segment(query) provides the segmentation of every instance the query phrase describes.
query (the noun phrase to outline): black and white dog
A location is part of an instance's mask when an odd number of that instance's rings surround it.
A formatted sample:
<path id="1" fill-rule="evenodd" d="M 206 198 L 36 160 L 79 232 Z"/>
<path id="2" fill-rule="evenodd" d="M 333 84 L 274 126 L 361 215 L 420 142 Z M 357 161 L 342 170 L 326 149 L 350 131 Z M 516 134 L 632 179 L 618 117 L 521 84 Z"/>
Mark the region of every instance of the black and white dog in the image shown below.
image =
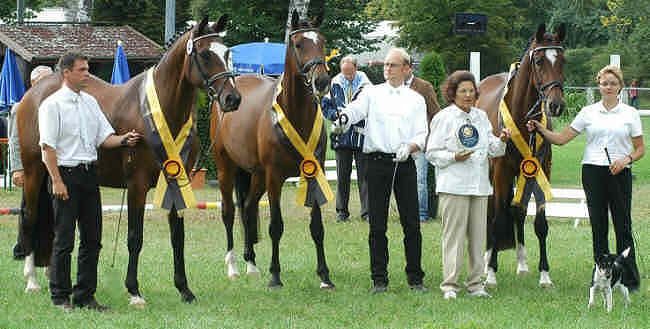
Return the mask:
<path id="1" fill-rule="evenodd" d="M 629 290 L 622 282 L 623 274 L 626 268 L 623 264 L 623 262 L 630 252 L 630 248 L 628 246 L 620 255 L 610 254 L 605 254 L 599 257 L 594 268 L 591 286 L 589 292 L 589 297 L 588 308 L 590 308 L 594 303 L 595 294 L 599 289 L 604 299 L 606 311 L 611 312 L 613 304 L 612 294 L 613 289 L 618 287 L 623 294 L 626 304 L 630 304 Z"/>

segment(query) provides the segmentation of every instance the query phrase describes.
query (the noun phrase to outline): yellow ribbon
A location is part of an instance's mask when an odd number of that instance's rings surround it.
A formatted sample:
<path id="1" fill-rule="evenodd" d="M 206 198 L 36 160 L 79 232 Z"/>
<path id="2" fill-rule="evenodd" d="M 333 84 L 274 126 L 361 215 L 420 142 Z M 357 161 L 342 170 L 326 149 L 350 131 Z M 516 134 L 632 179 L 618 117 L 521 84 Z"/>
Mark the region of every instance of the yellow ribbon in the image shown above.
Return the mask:
<path id="1" fill-rule="evenodd" d="M 153 78 L 153 68 L 147 72 L 146 93 L 152 117 L 157 129 L 169 160 L 177 161 L 180 166 L 180 173 L 177 179 L 181 182 L 189 182 L 189 180 L 180 155 L 181 150 L 189 134 L 192 127 L 192 120 L 191 116 L 181 129 L 176 139 L 173 139 L 160 105 L 157 95 Z M 162 168 L 157 183 L 153 201 L 155 206 L 160 208 L 162 204 L 164 196 L 168 186 L 167 181 L 163 172 L 164 168 Z M 186 207 L 191 208 L 195 207 L 196 201 L 190 184 L 179 184 L 180 190 Z M 183 209 L 177 209 L 178 212 Z"/>
<path id="2" fill-rule="evenodd" d="M 322 168 L 319 162 L 314 155 L 317 146 L 320 138 L 323 125 L 323 117 L 321 112 L 320 103 L 317 107 L 316 116 L 310 137 L 306 144 L 286 116 L 282 108 L 277 101 L 277 97 L 282 91 L 281 83 L 278 83 L 276 95 L 273 105 L 277 115 L 277 120 L 288 139 L 304 160 L 312 160 L 316 165 L 316 172 L 314 177 L 324 194 L 327 200 L 331 201 L 334 197 Z M 307 192 L 307 179 L 304 172 L 300 169 L 300 177 L 298 191 L 296 200 L 299 205 L 304 205 L 306 200 Z M 280 79 L 282 82 L 283 76 Z"/>
<path id="3" fill-rule="evenodd" d="M 533 154 L 529 146 L 524 139 L 511 116 L 510 111 L 505 101 L 505 96 L 508 91 L 508 83 L 506 82 L 505 89 L 500 104 L 499 110 L 505 126 L 511 130 L 511 139 L 519 152 L 520 152 L 524 159 L 533 157 Z M 548 201 L 552 199 L 550 184 L 542 168 L 539 168 L 535 178 L 540 188 L 545 196 L 545 200 Z M 513 206 L 521 203 L 521 201 L 526 180 L 526 178 L 521 171 L 517 181 L 517 187 L 515 195 L 512 201 Z M 543 137 L 538 133 L 536 133 L 536 150 L 539 150 L 543 142 Z M 547 122 L 545 113 L 542 110 L 542 119 L 541 124 L 546 126 Z M 512 63 L 510 69 L 510 74 L 516 69 L 517 63 Z M 544 104 L 541 105 L 543 109 Z"/>

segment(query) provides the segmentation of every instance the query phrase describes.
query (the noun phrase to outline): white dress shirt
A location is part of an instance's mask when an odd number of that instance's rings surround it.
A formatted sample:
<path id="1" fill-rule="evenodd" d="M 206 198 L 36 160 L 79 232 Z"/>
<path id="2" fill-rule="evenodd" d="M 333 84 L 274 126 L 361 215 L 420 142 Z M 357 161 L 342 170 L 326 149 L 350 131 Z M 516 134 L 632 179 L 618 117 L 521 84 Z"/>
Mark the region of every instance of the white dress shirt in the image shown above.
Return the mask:
<path id="1" fill-rule="evenodd" d="M 38 112 L 39 120 L 40 146 L 47 145 L 55 149 L 59 166 L 76 166 L 82 163 L 89 163 L 97 160 L 97 149 L 109 136 L 115 132 L 106 118 L 95 98 L 89 94 L 82 91 L 77 94 L 63 83 L 61 88 L 43 101 Z"/>
<path id="2" fill-rule="evenodd" d="M 426 139 L 427 131 L 426 105 L 423 97 L 409 88 L 402 85 L 397 88 L 392 87 L 388 82 L 366 87 L 356 100 L 347 105 L 342 112 L 348 116 L 349 124 L 353 124 L 365 119 L 365 141 L 363 147 L 363 153 L 381 152 L 386 153 L 395 153 L 402 143 L 415 143 L 422 151 Z"/>
<path id="3" fill-rule="evenodd" d="M 604 149 L 606 146 L 612 163 L 617 159 L 626 157 L 635 150 L 631 138 L 641 136 L 643 132 L 639 112 L 634 108 L 626 104 L 619 102 L 619 104 L 607 112 L 601 101 L 596 103 L 586 106 L 581 110 L 569 126 L 579 133 L 586 132 L 587 143 L 583 155 L 582 164 L 589 164 L 603 166 L 610 165 Z"/>
<path id="4" fill-rule="evenodd" d="M 494 192 L 489 179 L 489 165 L 488 158 L 501 156 L 505 154 L 506 144 L 493 134 L 493 129 L 484 110 L 472 107 L 468 114 L 455 105 L 450 105 L 435 115 L 431 122 L 431 130 L 427 146 L 426 157 L 436 168 L 436 192 L 462 195 L 485 196 L 490 195 Z M 467 123 L 471 123 L 478 130 L 479 138 L 477 145 L 471 148 L 474 152 L 464 161 L 457 162 L 454 155 L 465 150 L 460 143 L 457 136 L 459 129 Z"/>

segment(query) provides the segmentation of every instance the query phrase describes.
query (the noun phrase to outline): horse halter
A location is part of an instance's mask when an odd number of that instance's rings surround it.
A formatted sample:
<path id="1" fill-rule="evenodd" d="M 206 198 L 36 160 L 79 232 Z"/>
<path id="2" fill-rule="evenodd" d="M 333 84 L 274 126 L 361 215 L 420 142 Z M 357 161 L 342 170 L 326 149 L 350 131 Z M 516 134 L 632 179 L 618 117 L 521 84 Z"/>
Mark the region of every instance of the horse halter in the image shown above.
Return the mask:
<path id="1" fill-rule="evenodd" d="M 219 33 L 210 33 L 192 39 L 188 41 L 187 51 L 195 63 L 203 81 L 204 86 L 208 92 L 209 104 L 209 108 L 211 108 L 216 94 L 216 98 L 220 99 L 222 93 L 225 88 L 226 82 L 229 79 L 233 79 L 235 75 L 232 70 L 228 70 L 227 64 L 223 62 L 226 67 L 226 71 L 214 74 L 210 77 L 198 61 L 196 47 L 193 45 L 200 40 L 212 37 L 219 37 Z M 224 79 L 217 91 L 214 89 L 213 85 L 218 79 Z M 234 81 L 232 81 L 233 85 L 234 87 Z"/>
<path id="2" fill-rule="evenodd" d="M 303 65 L 301 65 L 298 56 L 295 46 L 291 37 L 297 33 L 310 32 L 319 32 L 319 29 L 315 28 L 306 28 L 293 31 L 289 33 L 289 45 L 293 50 L 292 52 L 301 76 L 305 77 L 305 85 L 311 85 L 312 74 L 307 74 L 312 72 L 312 68 L 317 65 L 322 65 L 326 67 L 326 62 L 324 57 L 315 57 L 313 58 Z"/>
<path id="3" fill-rule="evenodd" d="M 559 89 L 563 91 L 563 85 L 561 81 L 555 80 L 550 81 L 542 84 L 537 70 L 533 68 L 533 73 L 535 77 L 535 81 L 537 85 L 538 98 L 535 104 L 534 103 L 525 116 L 526 120 L 533 118 L 540 114 L 542 110 L 540 106 L 540 112 L 534 110 L 543 103 L 548 98 L 545 92 L 547 89 L 550 90 L 555 87 L 561 88 Z M 543 46 L 533 48 L 530 52 L 530 58 L 532 61 L 532 58 L 536 52 L 545 50 L 550 49 L 554 49 L 561 52 L 565 49 L 561 46 L 553 45 Z"/>

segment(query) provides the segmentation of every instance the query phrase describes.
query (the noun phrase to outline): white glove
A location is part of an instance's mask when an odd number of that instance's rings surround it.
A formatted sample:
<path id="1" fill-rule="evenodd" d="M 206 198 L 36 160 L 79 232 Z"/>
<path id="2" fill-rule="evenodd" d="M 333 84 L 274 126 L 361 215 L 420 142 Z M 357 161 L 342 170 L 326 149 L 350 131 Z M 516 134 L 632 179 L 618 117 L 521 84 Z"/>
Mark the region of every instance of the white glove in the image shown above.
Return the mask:
<path id="1" fill-rule="evenodd" d="M 336 135 L 340 135 L 344 133 L 349 129 L 351 125 L 350 125 L 348 121 L 346 124 L 342 124 L 339 119 L 335 120 L 334 120 L 331 127 L 331 132 Z"/>
<path id="2" fill-rule="evenodd" d="M 408 144 L 401 144 L 396 153 L 396 156 L 394 160 L 396 162 L 402 162 L 406 161 L 411 153 L 410 148 Z"/>

